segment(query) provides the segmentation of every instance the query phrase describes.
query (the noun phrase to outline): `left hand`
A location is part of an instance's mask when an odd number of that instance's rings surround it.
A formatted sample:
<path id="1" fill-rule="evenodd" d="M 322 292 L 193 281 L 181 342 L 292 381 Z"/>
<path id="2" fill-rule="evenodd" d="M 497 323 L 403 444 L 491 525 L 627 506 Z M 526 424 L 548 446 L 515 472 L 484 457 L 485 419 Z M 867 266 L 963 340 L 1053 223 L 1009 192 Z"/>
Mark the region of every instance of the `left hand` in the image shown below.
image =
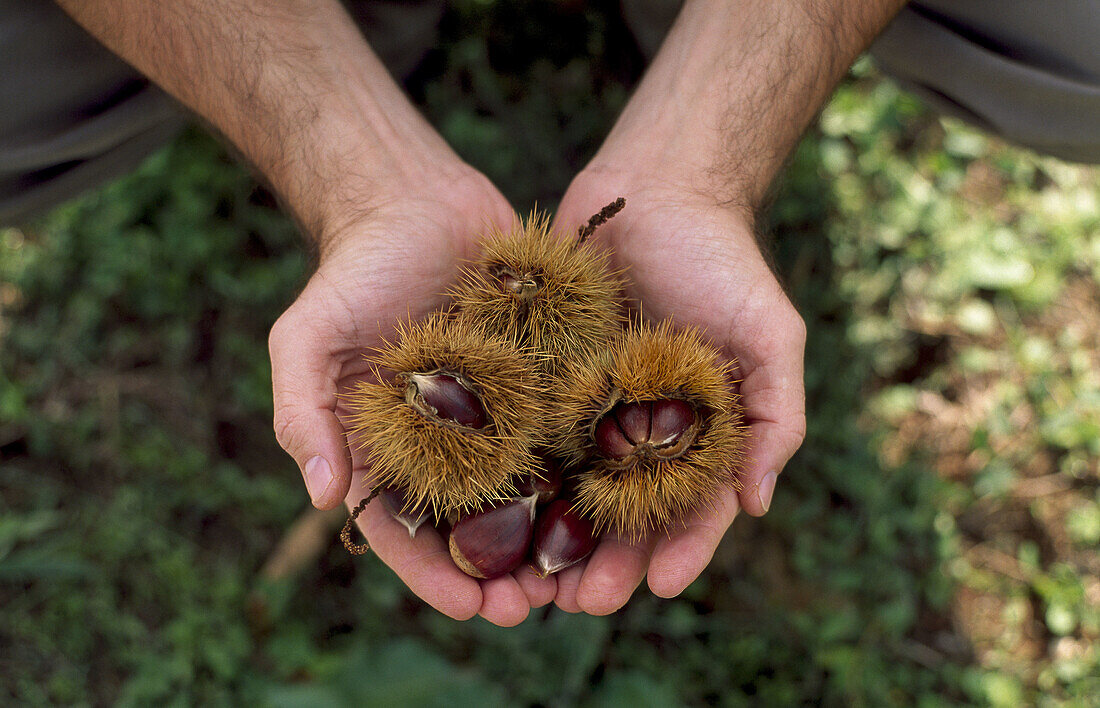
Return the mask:
<path id="1" fill-rule="evenodd" d="M 338 397 L 359 380 L 369 380 L 372 371 L 362 355 L 396 336 L 396 327 L 405 320 L 416 320 L 441 307 L 444 292 L 454 283 L 461 263 L 473 256 L 474 238 L 491 226 L 507 230 L 515 217 L 505 198 L 480 174 L 463 165 L 451 164 L 446 172 L 440 169 L 388 174 L 382 181 L 390 193 L 373 190 L 371 206 L 334 217 L 334 228 L 320 230 L 320 263 L 304 290 L 272 328 L 270 340 L 277 440 L 297 460 L 314 506 L 330 510 L 343 502 L 351 509 L 372 490 L 372 476 L 364 454 L 347 435 L 347 412 Z M 549 603 L 557 592 L 554 578 L 539 579 L 527 567 L 493 580 L 478 581 L 462 573 L 451 560 L 445 540 L 430 526 L 423 526 L 413 538 L 375 501 L 356 520 L 371 548 L 420 598 L 451 618 L 465 620 L 477 614 L 498 625 L 511 626 L 525 619 L 531 608 Z M 436 163 L 448 164 L 449 156 L 436 155 Z"/>

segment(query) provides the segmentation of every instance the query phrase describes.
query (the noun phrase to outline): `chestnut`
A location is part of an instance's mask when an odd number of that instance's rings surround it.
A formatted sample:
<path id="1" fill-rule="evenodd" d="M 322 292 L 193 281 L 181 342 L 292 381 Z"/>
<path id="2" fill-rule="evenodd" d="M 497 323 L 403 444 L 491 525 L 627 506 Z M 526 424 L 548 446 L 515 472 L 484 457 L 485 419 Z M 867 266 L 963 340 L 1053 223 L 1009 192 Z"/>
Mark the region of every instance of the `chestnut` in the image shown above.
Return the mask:
<path id="1" fill-rule="evenodd" d="M 407 375 L 406 401 L 424 415 L 441 421 L 453 423 L 465 428 L 480 429 L 487 425 L 488 417 L 481 399 L 460 376 L 442 371 L 428 373 L 412 373 Z"/>
<path id="2" fill-rule="evenodd" d="M 596 544 L 594 523 L 574 512 L 572 502 L 563 499 L 559 499 L 550 503 L 539 515 L 536 525 L 533 544 L 533 566 L 541 578 L 569 567 L 583 560 L 592 552 Z"/>
<path id="3" fill-rule="evenodd" d="M 551 502 L 561 493 L 563 477 L 561 463 L 557 460 L 551 457 L 543 455 L 540 459 L 542 469 L 540 474 L 529 473 L 520 478 L 515 485 L 519 495 L 523 497 L 534 495 L 538 496 L 538 504 L 542 505 Z"/>
<path id="4" fill-rule="evenodd" d="M 400 523 L 408 530 L 410 538 L 414 538 L 418 528 L 431 518 L 431 513 L 425 501 L 414 507 L 410 502 L 404 490 L 396 487 L 387 486 L 382 489 L 379 496 L 384 507 L 396 521 Z"/>
<path id="5" fill-rule="evenodd" d="M 490 275 L 496 278 L 502 290 L 511 293 L 521 300 L 531 300 L 539 292 L 539 281 L 536 275 L 532 272 L 520 274 L 511 268 L 498 264 L 489 269 Z"/>
<path id="6" fill-rule="evenodd" d="M 670 459 L 683 455 L 694 441 L 699 429 L 699 417 L 695 409 L 685 401 L 677 399 L 664 399 L 655 401 L 620 402 L 598 421 L 593 432 L 594 441 L 601 455 L 609 460 L 622 461 L 635 456 L 651 456 L 659 458 Z"/>
<path id="7" fill-rule="evenodd" d="M 509 572 L 519 566 L 526 556 L 532 538 L 537 494 L 508 500 L 490 508 L 464 516 L 454 523 L 449 538 L 449 551 L 456 565 L 466 574 L 476 578 L 491 579 Z"/>

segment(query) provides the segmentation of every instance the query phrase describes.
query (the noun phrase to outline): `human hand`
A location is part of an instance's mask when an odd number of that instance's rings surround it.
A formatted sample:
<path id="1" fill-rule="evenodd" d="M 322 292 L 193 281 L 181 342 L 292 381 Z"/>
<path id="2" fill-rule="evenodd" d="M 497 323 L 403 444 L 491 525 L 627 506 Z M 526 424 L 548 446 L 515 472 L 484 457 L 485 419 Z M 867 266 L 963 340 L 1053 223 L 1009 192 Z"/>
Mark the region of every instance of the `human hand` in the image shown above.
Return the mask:
<path id="1" fill-rule="evenodd" d="M 471 239 L 491 225 L 507 229 L 515 218 L 504 197 L 481 175 L 464 164 L 411 104 L 366 42 L 338 0 L 268 3 L 261 8 L 244 0 L 179 0 L 173 3 L 59 0 L 69 14 L 108 47 L 217 128 L 267 180 L 319 248 L 319 267 L 299 297 L 274 326 L 270 336 L 277 440 L 299 463 L 314 505 L 325 510 L 369 495 L 362 456 L 349 453 L 345 427 L 341 424 L 338 392 L 369 371 L 362 354 L 392 335 L 399 319 L 418 318 L 438 308 L 457 274 L 457 264 L 470 256 Z M 556 585 L 525 571 L 481 584 L 458 571 L 435 530 L 422 528 L 414 540 L 375 503 L 358 520 L 374 550 L 419 596 L 444 613 L 463 620 L 478 613 L 497 624 L 518 624 L 532 608 L 552 601 Z M 172 41 L 148 42 L 154 36 Z"/>
<path id="2" fill-rule="evenodd" d="M 627 269 L 628 295 L 647 319 L 673 318 L 678 325 L 695 325 L 736 364 L 737 388 L 750 430 L 748 455 L 739 475 L 742 491 L 723 487 L 711 508 L 700 510 L 675 527 L 633 542 L 613 536 L 605 538 L 585 563 L 558 574 L 556 604 L 566 611 L 608 614 L 623 606 L 645 576 L 654 595 L 675 597 L 702 572 L 740 508 L 757 517 L 768 510 L 778 473 L 801 444 L 805 431 L 803 372 L 805 325 L 766 264 L 756 244 L 749 217 L 741 210 L 727 208 L 696 190 L 651 174 L 628 174 L 596 169 L 580 174 L 568 190 L 557 215 L 556 224 L 561 231 L 570 231 L 617 196 L 626 197 L 627 208 L 595 233 L 591 240 L 611 250 L 614 265 Z"/>
<path id="3" fill-rule="evenodd" d="M 276 437 L 298 463 L 315 507 L 329 509 L 345 501 L 350 508 L 370 493 L 370 475 L 361 452 L 349 446 L 338 394 L 371 374 L 363 354 L 393 336 L 396 323 L 411 318 L 416 320 L 441 307 L 444 292 L 454 283 L 459 263 L 472 257 L 473 240 L 491 224 L 506 230 L 515 217 L 503 196 L 481 175 L 468 168 L 453 170 L 455 178 L 435 183 L 433 178 L 398 177 L 388 183 L 389 196 L 372 194 L 372 205 L 322 238 L 319 266 L 298 298 L 275 324 L 270 334 Z M 557 592 L 554 578 L 540 579 L 527 567 L 493 580 L 479 582 L 461 572 L 452 562 L 445 542 L 433 528 L 425 525 L 414 538 L 377 503 L 370 503 L 356 521 L 375 554 L 396 572 L 412 591 L 441 612 L 459 620 L 479 614 L 494 623 L 508 627 L 523 620 L 531 608 L 549 603 Z"/>
<path id="4" fill-rule="evenodd" d="M 739 475 L 743 490 L 723 489 L 711 508 L 684 520 L 683 525 L 632 544 L 612 537 L 603 541 L 585 564 L 559 574 L 556 602 L 564 610 L 606 614 L 622 606 L 645 575 L 654 594 L 670 598 L 683 590 L 709 562 L 723 534 L 741 507 L 754 516 L 767 512 L 778 474 L 802 442 L 805 431 L 803 372 L 805 326 L 767 266 L 754 240 L 753 219 L 790 150 L 849 65 L 906 0 L 830 0 L 814 4 L 695 0 L 685 3 L 662 47 L 598 153 L 568 189 L 555 220 L 559 230 L 571 230 L 616 197 L 625 196 L 628 208 L 594 235 L 614 252 L 613 262 L 628 269 L 629 292 L 649 319 L 672 317 L 682 325 L 696 325 L 737 364 L 738 387 L 750 434 L 747 459 Z"/>

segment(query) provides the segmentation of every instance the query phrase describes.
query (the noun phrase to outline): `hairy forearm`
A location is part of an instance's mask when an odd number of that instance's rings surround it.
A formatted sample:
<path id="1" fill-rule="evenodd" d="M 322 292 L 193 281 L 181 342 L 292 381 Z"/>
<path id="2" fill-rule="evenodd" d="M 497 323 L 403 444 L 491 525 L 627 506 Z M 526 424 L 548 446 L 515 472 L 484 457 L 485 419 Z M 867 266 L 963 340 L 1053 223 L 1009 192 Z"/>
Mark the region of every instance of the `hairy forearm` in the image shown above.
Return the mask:
<path id="1" fill-rule="evenodd" d="M 904 4 L 904 0 L 689 0 L 604 148 L 593 162 L 594 169 L 619 170 L 614 163 L 628 153 L 636 164 L 662 165 L 663 173 L 686 188 L 713 196 L 721 203 L 750 210 L 758 206 L 789 152 L 850 64 Z"/>
<path id="2" fill-rule="evenodd" d="M 62 7 L 100 41 L 221 131 L 267 178 L 309 230 L 323 236 L 324 229 L 333 228 L 331 214 L 354 203 L 360 209 L 390 176 L 410 171 L 451 152 L 410 105 L 336 0 L 282 0 L 259 3 L 241 0 L 57 0 Z"/>

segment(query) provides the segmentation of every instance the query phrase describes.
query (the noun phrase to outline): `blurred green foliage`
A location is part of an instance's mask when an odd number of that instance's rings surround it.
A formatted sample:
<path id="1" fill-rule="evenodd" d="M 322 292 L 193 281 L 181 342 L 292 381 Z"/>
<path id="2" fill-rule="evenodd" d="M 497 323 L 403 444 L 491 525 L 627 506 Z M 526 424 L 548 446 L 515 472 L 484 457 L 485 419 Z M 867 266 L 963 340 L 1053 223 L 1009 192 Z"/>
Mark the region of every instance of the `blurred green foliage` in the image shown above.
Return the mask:
<path id="1" fill-rule="evenodd" d="M 265 584 L 256 575 L 273 545 L 307 504 L 297 471 L 273 441 L 266 331 L 303 282 L 309 258 L 268 195 L 208 137 L 193 130 L 150 159 L 134 174 L 57 210 L 37 224 L 0 231 L 0 701 L 34 705 L 620 705 L 1089 706 L 1100 696 L 1100 575 L 1096 551 L 1100 536 L 1100 367 L 1096 354 L 1100 271 L 1100 173 L 1027 154 L 953 122 L 940 122 L 872 70 L 861 60 L 793 158 L 770 215 L 777 267 L 810 327 L 807 355 L 808 438 L 782 479 L 771 512 L 761 520 L 738 518 L 708 571 L 677 600 L 661 601 L 641 590 L 624 610 L 604 619 L 539 610 L 515 630 L 446 620 L 411 597 L 390 571 L 370 557 L 353 560 L 334 542 L 302 576 Z M 504 188 L 515 207 L 551 206 L 608 129 L 642 63 L 610 2 L 577 5 L 461 2 L 444 21 L 442 42 L 417 71 L 408 88 L 459 152 Z"/>

